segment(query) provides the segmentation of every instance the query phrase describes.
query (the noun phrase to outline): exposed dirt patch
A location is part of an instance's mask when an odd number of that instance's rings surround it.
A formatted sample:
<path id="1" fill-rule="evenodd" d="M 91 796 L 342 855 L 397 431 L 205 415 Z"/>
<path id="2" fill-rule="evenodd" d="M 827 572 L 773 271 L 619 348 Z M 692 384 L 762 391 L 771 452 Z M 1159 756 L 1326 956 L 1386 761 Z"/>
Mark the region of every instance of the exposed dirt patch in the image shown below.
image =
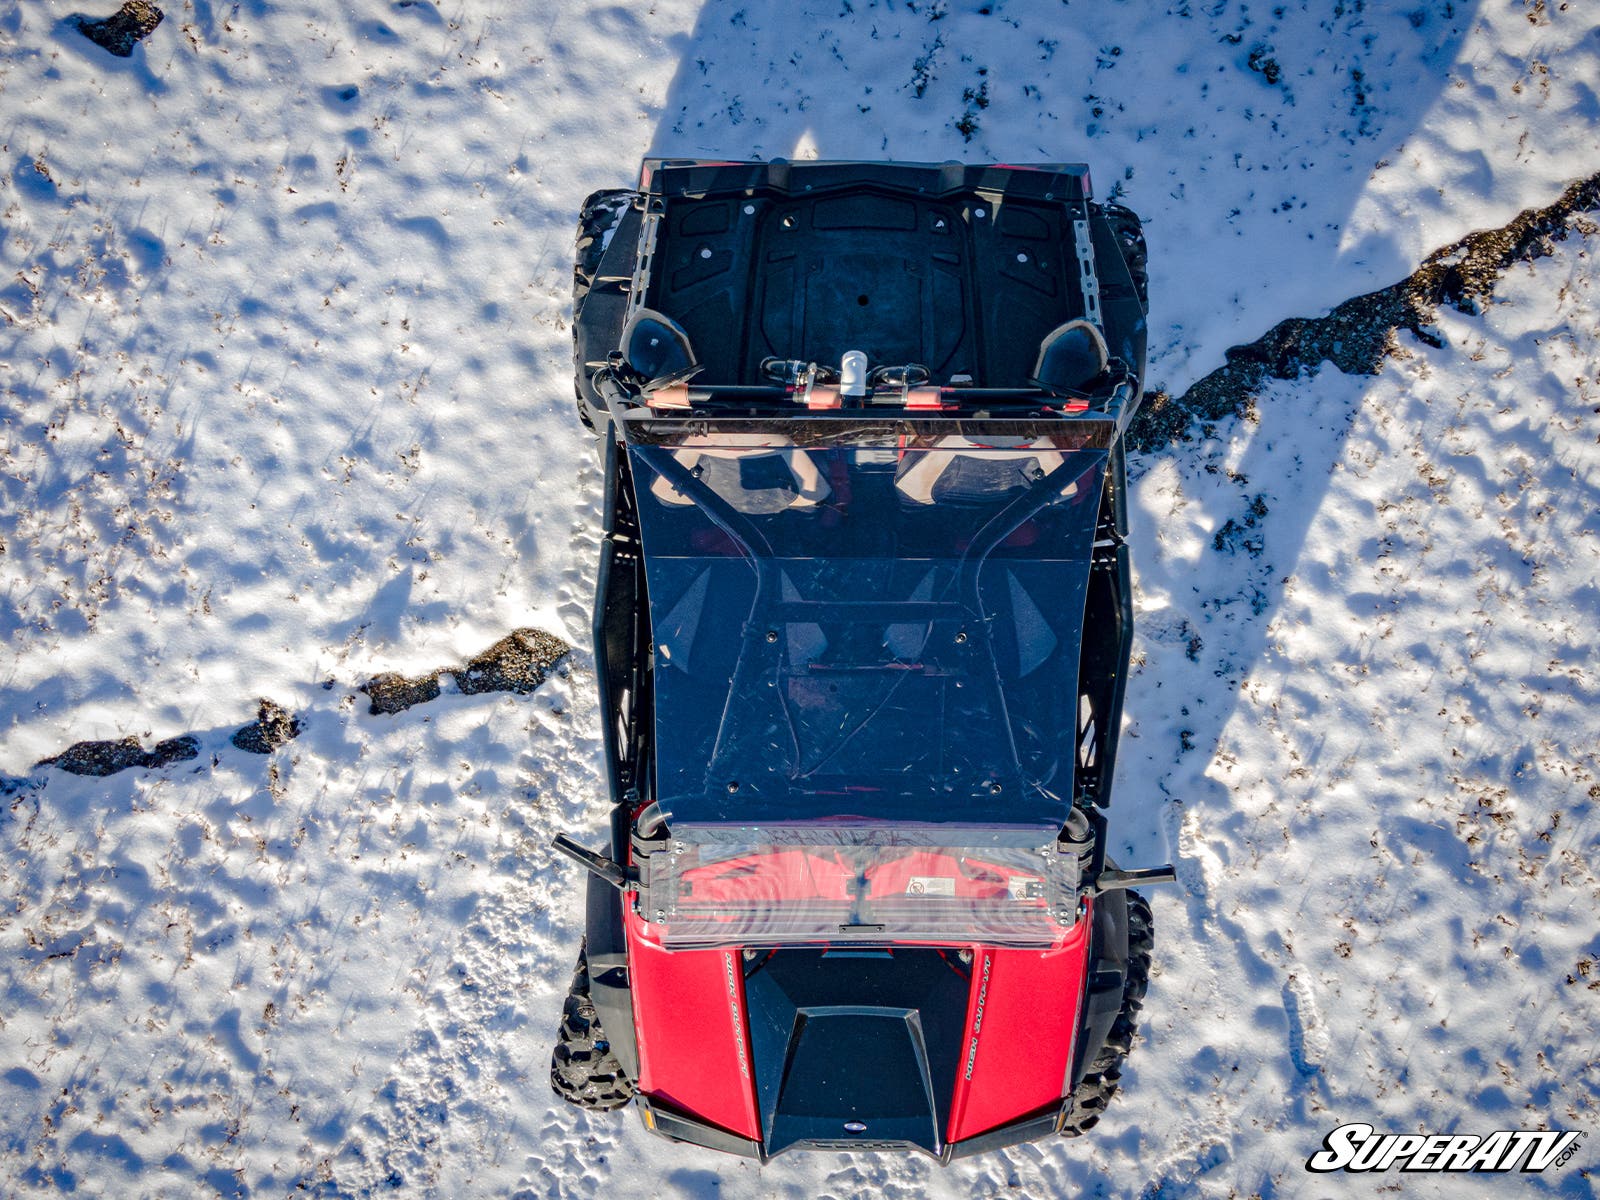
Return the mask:
<path id="1" fill-rule="evenodd" d="M 263 699 L 259 702 L 257 719 L 234 733 L 230 740 L 235 747 L 255 754 L 266 754 L 298 736 L 303 727 L 300 719 L 269 699 Z"/>
<path id="2" fill-rule="evenodd" d="M 1324 317 L 1287 319 L 1252 343 L 1227 350 L 1227 364 L 1198 381 L 1176 399 L 1161 391 L 1150 394 L 1127 437 L 1131 448 L 1148 451 L 1184 437 L 1192 421 L 1210 422 L 1247 412 L 1266 379 L 1294 379 L 1304 370 L 1316 371 L 1325 360 L 1346 374 L 1375 375 L 1396 347 L 1396 332 L 1406 329 L 1428 344 L 1439 345 L 1431 326 L 1439 305 L 1447 304 L 1461 311 L 1476 312 L 1510 264 L 1547 256 L 1568 231 L 1568 221 L 1576 214 L 1600 210 L 1600 172 L 1570 186 L 1552 206 L 1524 211 L 1502 228 L 1474 233 L 1430 255 L 1411 276 L 1384 289 L 1345 301 Z"/>
<path id="3" fill-rule="evenodd" d="M 450 674 L 461 693 L 471 695 L 499 691 L 525 694 L 533 692 L 572 650 L 563 640 L 541 630 L 523 629 L 514 631 L 459 667 L 446 667 L 412 679 L 394 672 L 377 675 L 358 690 L 368 696 L 372 714 L 393 714 L 442 695 L 441 677 Z M 157 768 L 198 757 L 201 742 L 195 735 L 186 734 L 159 742 L 147 751 L 137 738 L 76 743 L 60 754 L 35 763 L 37 769 L 50 766 L 82 776 L 106 776 L 129 768 Z M 297 737 L 304 728 L 300 718 L 268 698 L 259 701 L 256 720 L 238 729 L 229 739 L 236 748 L 257 754 L 267 754 Z M 29 781 L 0 778 L 0 795 L 10 795 Z"/>
<path id="4" fill-rule="evenodd" d="M 451 674 L 460 692 L 468 695 L 496 691 L 526 694 L 540 686 L 550 670 L 568 655 L 572 647 L 550 634 L 533 628 L 515 631 L 459 667 L 447 667 L 422 676 L 409 678 L 392 672 L 377 675 L 359 689 L 369 697 L 371 714 L 393 714 L 441 695 L 441 675 Z"/>
<path id="5" fill-rule="evenodd" d="M 118 740 L 76 742 L 60 755 L 40 760 L 36 767 L 53 766 L 64 771 L 85 776 L 106 776 L 131 767 L 156 768 L 196 758 L 199 752 L 199 741 L 192 735 L 186 734 L 159 742 L 147 752 L 137 738 L 129 737 Z"/>
<path id="6" fill-rule="evenodd" d="M 78 28 L 83 35 L 115 56 L 130 57 L 136 44 L 151 33 L 164 20 L 164 14 L 156 5 L 145 0 L 127 0 L 118 12 L 102 20 L 79 19 Z"/>
<path id="7" fill-rule="evenodd" d="M 441 693 L 438 672 L 414 679 L 409 679 L 397 673 L 383 673 L 374 677 L 359 689 L 369 697 L 371 714 L 396 714 L 414 705 L 436 699 Z"/>
<path id="8" fill-rule="evenodd" d="M 530 693 L 541 684 L 552 669 L 570 653 L 571 647 L 558 638 L 540 630 L 527 629 L 516 631 L 501 640 L 454 672 L 458 688 L 467 695 L 493 691 L 507 691 L 520 694 Z"/>

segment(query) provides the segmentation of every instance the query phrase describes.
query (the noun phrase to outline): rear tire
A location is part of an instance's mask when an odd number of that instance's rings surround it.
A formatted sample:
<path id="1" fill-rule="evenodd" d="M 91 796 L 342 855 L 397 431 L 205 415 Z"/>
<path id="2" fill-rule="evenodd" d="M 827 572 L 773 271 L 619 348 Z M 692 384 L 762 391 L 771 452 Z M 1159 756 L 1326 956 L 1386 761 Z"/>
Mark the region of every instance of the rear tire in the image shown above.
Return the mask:
<path id="1" fill-rule="evenodd" d="M 580 211 L 575 250 L 573 289 L 573 308 L 575 320 L 596 276 L 606 244 L 606 235 L 618 222 L 623 214 L 637 197 L 638 193 L 625 189 L 608 189 L 595 192 L 588 197 Z"/>
<path id="2" fill-rule="evenodd" d="M 1122 253 L 1141 305 L 1148 309 L 1148 293 L 1147 248 L 1140 219 L 1132 210 L 1117 204 L 1106 204 L 1103 210 L 1115 236 Z"/>
<path id="3" fill-rule="evenodd" d="M 607 236 L 639 194 L 627 189 L 607 189 L 591 193 L 580 210 L 573 270 L 573 329 L 575 356 L 577 347 L 577 330 L 583 304 L 596 278 L 607 243 Z M 579 418 L 591 432 L 595 430 L 595 421 L 581 389 L 575 381 L 576 405 Z"/>
<path id="4" fill-rule="evenodd" d="M 634 1085 L 625 1075 L 604 1034 L 589 993 L 586 947 L 581 950 L 564 1007 L 559 1039 L 551 1058 L 551 1087 L 563 1100 L 590 1111 L 611 1111 L 626 1105 L 635 1095 Z"/>
<path id="5" fill-rule="evenodd" d="M 1152 916 L 1148 903 L 1137 893 L 1130 890 L 1127 894 L 1128 926 L 1128 960 L 1121 1008 L 1105 1041 L 1089 1070 L 1073 1092 L 1073 1106 L 1061 1130 L 1063 1137 L 1079 1137 L 1098 1122 L 1118 1089 L 1123 1064 L 1132 1047 L 1137 1031 L 1138 1017 L 1147 989 L 1153 943 Z"/>

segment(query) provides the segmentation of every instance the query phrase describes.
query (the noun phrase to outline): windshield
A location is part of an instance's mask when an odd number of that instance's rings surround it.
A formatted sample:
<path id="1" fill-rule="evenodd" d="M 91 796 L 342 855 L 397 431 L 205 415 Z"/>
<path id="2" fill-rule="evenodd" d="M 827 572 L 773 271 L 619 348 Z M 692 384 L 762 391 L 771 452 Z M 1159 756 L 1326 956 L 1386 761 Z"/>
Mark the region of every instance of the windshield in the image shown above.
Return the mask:
<path id="1" fill-rule="evenodd" d="M 1071 796 L 1079 650 L 1086 586 L 1106 455 L 1057 423 L 1039 421 L 1008 435 L 964 431 L 953 422 L 932 436 L 901 436 L 886 445 L 801 446 L 780 427 L 726 433 L 694 431 L 666 444 L 630 445 L 654 637 L 657 797 L 677 822 L 763 822 L 856 817 L 876 819 L 1060 824 Z"/>
<path id="2" fill-rule="evenodd" d="M 1076 918 L 1077 858 L 1059 849 L 1054 828 L 996 830 L 945 826 L 888 829 L 858 826 L 771 826 L 758 831 L 678 824 L 667 847 L 645 857 L 640 908 L 668 948 L 829 941 L 980 941 L 987 944 L 1050 945 Z"/>

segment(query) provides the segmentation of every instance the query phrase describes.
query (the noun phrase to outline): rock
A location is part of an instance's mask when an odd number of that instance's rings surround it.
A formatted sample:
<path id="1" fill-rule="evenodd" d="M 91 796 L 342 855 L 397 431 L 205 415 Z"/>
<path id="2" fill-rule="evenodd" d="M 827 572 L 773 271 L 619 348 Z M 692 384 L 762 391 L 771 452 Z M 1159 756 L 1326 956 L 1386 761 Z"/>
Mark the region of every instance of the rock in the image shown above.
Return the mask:
<path id="1" fill-rule="evenodd" d="M 257 720 L 241 728 L 232 735 L 231 742 L 237 748 L 256 754 L 266 754 L 298 736 L 304 726 L 299 719 L 271 700 L 263 698 L 259 703 Z"/>
<path id="2" fill-rule="evenodd" d="M 41 767 L 52 765 L 66 772 L 87 776 L 106 776 L 133 767 L 156 768 L 196 758 L 199 751 L 199 741 L 194 736 L 186 734 L 159 742 L 149 752 L 143 749 L 137 738 L 129 737 L 118 740 L 76 742 L 60 755 L 42 760 L 36 765 Z"/>
<path id="3" fill-rule="evenodd" d="M 115 15 L 102 20 L 79 19 L 78 26 L 83 35 L 115 56 L 130 57 L 136 44 L 151 33 L 163 20 L 164 14 L 156 5 L 145 0 L 127 0 Z"/>
<path id="4" fill-rule="evenodd" d="M 414 680 L 392 672 L 379 674 L 362 686 L 360 690 L 370 698 L 370 713 L 377 715 L 398 713 L 416 704 L 436 699 L 441 693 L 437 673 Z"/>
<path id="5" fill-rule="evenodd" d="M 466 663 L 463 668 L 451 671 L 462 694 L 476 694 L 493 691 L 507 691 L 520 694 L 532 692 L 543 682 L 549 671 L 571 651 L 571 647 L 552 635 L 536 629 L 524 629 L 515 631 Z"/>
<path id="6" fill-rule="evenodd" d="M 393 672 L 379 674 L 359 689 L 369 697 L 371 714 L 393 714 L 441 695 L 440 675 L 449 672 L 462 694 L 471 695 L 499 691 L 530 694 L 547 678 L 549 671 L 571 652 L 571 647 L 555 636 L 537 629 L 518 629 L 459 667 L 449 667 L 412 679 Z"/>

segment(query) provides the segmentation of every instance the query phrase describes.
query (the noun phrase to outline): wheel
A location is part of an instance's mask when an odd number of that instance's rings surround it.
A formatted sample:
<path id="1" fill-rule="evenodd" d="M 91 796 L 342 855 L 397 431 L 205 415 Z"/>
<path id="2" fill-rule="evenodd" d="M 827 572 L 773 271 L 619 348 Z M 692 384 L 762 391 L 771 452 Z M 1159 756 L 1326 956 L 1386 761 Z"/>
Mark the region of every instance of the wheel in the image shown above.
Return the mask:
<path id="1" fill-rule="evenodd" d="M 1147 902 L 1131 889 L 1127 894 L 1128 924 L 1128 960 L 1121 1007 L 1103 1046 L 1073 1094 L 1073 1107 L 1061 1131 L 1063 1137 L 1078 1137 L 1097 1124 L 1119 1085 L 1122 1066 L 1133 1045 L 1139 1013 L 1147 990 L 1153 940 L 1151 911 Z"/>
<path id="2" fill-rule="evenodd" d="M 573 273 L 573 329 L 575 356 L 577 349 L 578 323 L 584 301 L 594 282 L 607 244 L 607 236 L 639 194 L 628 189 L 608 189 L 595 192 L 586 199 L 580 211 L 576 240 Z M 578 417 L 591 432 L 595 429 L 594 417 L 580 387 L 575 384 Z"/>
<path id="3" fill-rule="evenodd" d="M 568 1102 L 590 1111 L 611 1111 L 626 1105 L 635 1095 L 634 1085 L 624 1074 L 606 1039 L 590 996 L 586 952 L 585 948 L 580 950 L 577 966 L 565 1001 L 559 1039 L 552 1056 L 551 1083 L 555 1093 Z"/>
<path id="4" fill-rule="evenodd" d="M 1133 211 L 1119 204 L 1105 204 L 1104 213 L 1117 239 L 1141 304 L 1148 308 L 1148 290 L 1147 249 L 1140 220 Z"/>
<path id="5" fill-rule="evenodd" d="M 580 212 L 575 251 L 573 291 L 573 310 L 575 319 L 596 275 L 606 244 L 606 234 L 613 229 L 623 214 L 637 197 L 638 193 L 625 189 L 608 189 L 593 193 L 586 200 Z"/>

